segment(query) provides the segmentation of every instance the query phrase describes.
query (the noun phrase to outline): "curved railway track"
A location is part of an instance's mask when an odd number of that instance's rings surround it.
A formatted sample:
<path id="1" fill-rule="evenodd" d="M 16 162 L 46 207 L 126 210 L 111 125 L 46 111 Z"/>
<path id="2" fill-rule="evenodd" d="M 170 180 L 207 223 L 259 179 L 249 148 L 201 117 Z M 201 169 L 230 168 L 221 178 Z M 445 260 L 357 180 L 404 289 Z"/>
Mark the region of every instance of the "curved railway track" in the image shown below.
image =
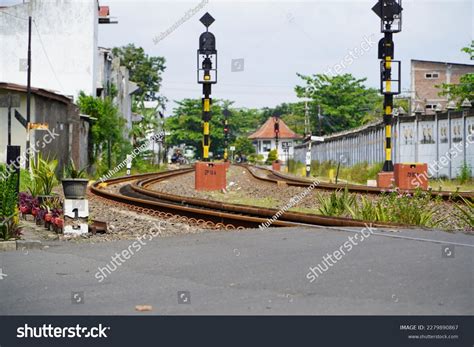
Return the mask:
<path id="1" fill-rule="evenodd" d="M 184 174 L 192 172 L 193 168 L 186 168 L 158 173 L 116 178 L 105 181 L 106 187 L 101 182 L 97 182 L 91 186 L 91 192 L 99 197 L 135 210 L 139 212 L 167 218 L 176 217 L 191 224 L 219 228 L 255 228 L 265 223 L 279 213 L 278 209 L 263 208 L 237 204 L 230 204 L 216 201 L 180 196 L 148 189 L 149 186 L 160 181 Z M 306 226 L 315 225 L 321 226 L 354 227 L 362 227 L 369 225 L 376 227 L 401 227 L 401 225 L 390 223 L 369 222 L 339 217 L 329 217 L 302 213 L 285 211 L 270 224 L 276 227 Z M 119 193 L 110 191 L 109 187 L 120 184 Z"/>
<path id="2" fill-rule="evenodd" d="M 264 181 L 277 184 L 280 183 L 284 183 L 289 186 L 308 187 L 312 185 L 314 181 L 308 179 L 295 177 L 291 176 L 265 168 L 257 166 L 241 165 L 249 171 L 254 178 Z M 324 190 L 332 191 L 347 188 L 349 192 L 357 193 L 378 195 L 387 192 L 387 189 L 351 184 L 336 184 L 320 182 L 314 186 L 314 188 Z M 474 192 L 461 192 L 439 191 L 430 191 L 430 193 L 433 198 L 440 197 L 444 200 L 449 201 L 456 201 L 462 198 L 472 200 L 474 201 Z M 257 174 L 256 169 L 265 172 L 266 177 L 263 177 Z M 406 189 L 405 193 L 412 193 L 414 192 Z"/>

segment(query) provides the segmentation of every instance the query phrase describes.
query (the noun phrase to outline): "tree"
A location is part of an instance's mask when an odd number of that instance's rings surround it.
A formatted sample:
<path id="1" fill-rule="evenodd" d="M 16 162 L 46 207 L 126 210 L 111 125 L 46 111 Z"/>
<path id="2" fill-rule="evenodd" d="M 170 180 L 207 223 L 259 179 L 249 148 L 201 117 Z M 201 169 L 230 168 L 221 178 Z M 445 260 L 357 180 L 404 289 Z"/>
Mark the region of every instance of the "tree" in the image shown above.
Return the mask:
<path id="1" fill-rule="evenodd" d="M 103 164 L 102 159 L 103 150 L 108 149 L 108 167 L 112 166 L 112 162 L 116 163 L 124 158 L 126 152 L 130 150 L 130 145 L 124 137 L 123 128 L 125 124 L 125 120 L 121 117 L 117 108 L 113 103 L 110 97 L 102 99 L 86 95 L 82 90 L 79 95 L 78 104 L 81 113 L 86 114 L 94 118 L 90 132 L 89 145 L 89 159 L 91 163 Z M 100 166 L 99 171 L 105 170 L 105 168 Z"/>
<path id="2" fill-rule="evenodd" d="M 310 76 L 306 76 L 301 74 L 297 74 L 306 84 L 294 87 L 298 97 L 307 97 L 311 99 L 310 106 L 310 111 L 312 115 L 318 115 L 318 104 L 323 111 L 322 126 L 325 134 L 353 128 L 364 124 L 364 115 L 371 112 L 376 112 L 377 106 L 381 99 L 381 97 L 376 89 L 372 88 L 368 88 L 363 84 L 367 78 L 357 79 L 350 74 L 337 75 L 333 77 L 322 74 L 317 74 Z M 313 133 L 317 130 L 317 126 L 316 122 L 312 122 Z"/>
<path id="3" fill-rule="evenodd" d="M 460 107 L 460 104 L 466 99 L 473 101 L 474 99 L 474 73 L 469 73 L 464 75 L 460 79 L 459 84 L 444 83 L 435 87 L 439 88 L 443 90 L 438 94 L 441 96 L 447 96 L 449 101 L 455 101 L 458 107 Z M 474 56 L 474 39 L 471 43 L 470 47 L 465 47 L 460 50 L 472 56 L 470 57 Z"/>
<path id="4" fill-rule="evenodd" d="M 235 153 L 238 155 L 243 155 L 248 156 L 255 153 L 256 152 L 255 148 L 252 143 L 251 140 L 244 136 L 240 136 L 242 137 L 238 137 L 233 145 L 234 147 L 235 145 Z"/>
<path id="5" fill-rule="evenodd" d="M 229 144 L 239 137 L 245 137 L 258 128 L 263 123 L 264 117 L 261 111 L 254 109 L 231 109 L 232 102 L 227 100 L 214 100 L 211 106 L 212 118 L 210 124 L 211 146 L 210 151 L 216 154 L 222 154 L 224 147 L 223 115 L 222 112 L 226 107 L 230 112 L 229 125 Z M 166 118 L 166 130 L 171 133 L 166 139 L 167 144 L 172 146 L 177 145 L 184 144 L 192 146 L 196 148 L 198 156 L 202 156 L 202 139 L 203 135 L 202 122 L 202 100 L 198 99 L 185 99 L 177 102 L 178 107 L 173 110 L 173 116 Z"/>
<path id="6" fill-rule="evenodd" d="M 165 69 L 165 57 L 154 57 L 147 55 L 142 47 L 137 47 L 133 44 L 128 44 L 127 46 L 115 47 L 112 51 L 114 55 L 120 58 L 120 63 L 129 69 L 129 79 L 139 85 L 140 89 L 138 93 L 139 99 L 142 99 L 146 101 L 152 101 L 157 100 L 162 105 L 167 101 L 165 97 L 159 95 L 162 79 L 162 74 Z"/>

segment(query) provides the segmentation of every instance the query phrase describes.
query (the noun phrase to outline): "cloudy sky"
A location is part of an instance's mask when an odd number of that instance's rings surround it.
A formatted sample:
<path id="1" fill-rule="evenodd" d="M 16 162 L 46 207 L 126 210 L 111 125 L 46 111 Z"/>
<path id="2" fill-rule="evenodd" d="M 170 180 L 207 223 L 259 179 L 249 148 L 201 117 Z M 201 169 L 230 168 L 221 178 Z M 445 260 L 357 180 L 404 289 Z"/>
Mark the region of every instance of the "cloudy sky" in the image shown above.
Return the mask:
<path id="1" fill-rule="evenodd" d="M 355 0 L 263 1 L 195 0 L 191 1 L 129 0 L 100 0 L 100 5 L 110 5 L 112 17 L 117 17 L 119 25 L 100 25 L 99 40 L 101 46 L 111 47 L 133 43 L 144 48 L 149 55 L 165 56 L 167 69 L 163 77 L 163 92 L 170 100 L 166 110 L 171 111 L 174 105 L 173 101 L 185 98 L 200 98 L 201 88 L 196 81 L 196 53 L 199 35 L 205 29 L 198 19 L 208 10 L 216 20 L 210 29 L 216 35 L 218 54 L 218 83 L 213 89 L 213 97 L 234 100 L 237 107 L 253 107 L 274 106 L 282 102 L 296 101 L 294 86 L 300 82 L 295 73 L 311 74 L 327 72 L 329 68 L 344 73 L 351 73 L 359 78 L 367 77 L 367 86 L 379 87 L 379 66 L 376 43 L 381 38 L 379 18 L 370 10 L 376 0 Z M 466 63 L 474 63 L 459 49 L 468 44 L 473 37 L 474 0 L 447 0 L 441 1 L 403 0 L 403 32 L 394 35 L 396 58 L 402 60 L 402 86 L 407 92 L 410 88 L 409 68 L 411 59 L 417 59 Z M 244 71 L 231 72 L 231 60 L 244 58 Z M 356 58 L 342 68 L 336 66 L 352 52 Z M 154 38 L 161 35 L 162 39 L 155 45 Z M 0 0 L 1 3 L 18 2 L 13 0 Z"/>

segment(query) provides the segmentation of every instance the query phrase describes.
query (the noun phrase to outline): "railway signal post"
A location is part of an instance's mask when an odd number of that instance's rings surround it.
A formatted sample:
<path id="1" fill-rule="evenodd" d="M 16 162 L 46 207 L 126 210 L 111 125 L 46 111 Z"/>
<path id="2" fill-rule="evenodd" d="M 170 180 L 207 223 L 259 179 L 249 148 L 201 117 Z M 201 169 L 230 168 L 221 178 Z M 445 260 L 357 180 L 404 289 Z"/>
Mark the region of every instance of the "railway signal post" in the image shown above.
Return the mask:
<path id="1" fill-rule="evenodd" d="M 229 122 L 230 112 L 227 108 L 223 110 L 224 120 L 224 153 L 223 158 L 227 168 L 229 167 L 230 163 L 228 159 L 228 153 L 229 133 Z"/>
<path id="2" fill-rule="evenodd" d="M 384 147 L 385 153 L 385 159 L 382 172 L 378 174 L 377 183 L 379 187 L 390 187 L 394 180 L 394 168 L 392 160 L 392 129 L 393 107 L 393 96 L 399 94 L 401 87 L 400 81 L 401 71 L 401 66 L 400 61 L 394 60 L 394 49 L 393 34 L 401 31 L 402 17 L 402 11 L 401 0 L 379 0 L 372 9 L 381 18 L 381 31 L 385 36 L 379 41 L 378 50 L 378 58 L 381 59 L 380 66 L 380 76 L 381 78 L 380 91 L 384 96 L 384 113 L 383 117 L 385 128 L 385 143 Z"/>
<path id="3" fill-rule="evenodd" d="M 279 117 L 275 115 L 274 120 L 274 128 L 275 138 L 276 148 L 275 146 L 276 154 L 276 159 L 272 164 L 272 169 L 275 171 L 279 171 L 281 170 L 281 166 L 279 158 L 279 134 L 280 136 Z"/>
<path id="4" fill-rule="evenodd" d="M 216 20 L 207 12 L 200 19 L 201 23 L 206 27 L 206 31 L 201 34 L 199 38 L 199 47 L 197 53 L 197 79 L 199 84 L 202 84 L 203 91 L 202 106 L 203 135 L 202 146 L 202 161 L 196 163 L 195 170 L 195 190 L 218 190 L 225 189 L 226 185 L 226 168 L 224 163 L 210 162 L 209 154 L 210 142 L 210 121 L 212 117 L 211 110 L 212 101 L 211 97 L 211 85 L 217 83 L 217 59 L 216 40 L 214 34 L 209 31 L 209 26 Z"/>

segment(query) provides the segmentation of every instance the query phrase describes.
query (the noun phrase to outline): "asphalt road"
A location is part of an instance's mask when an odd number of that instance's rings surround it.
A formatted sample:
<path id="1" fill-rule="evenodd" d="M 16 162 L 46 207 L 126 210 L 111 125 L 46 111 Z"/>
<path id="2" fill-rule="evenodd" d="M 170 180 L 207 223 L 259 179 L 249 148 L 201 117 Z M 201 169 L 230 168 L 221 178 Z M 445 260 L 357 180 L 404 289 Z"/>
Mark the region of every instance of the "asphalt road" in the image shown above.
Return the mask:
<path id="1" fill-rule="evenodd" d="M 473 274 L 474 236 L 430 231 L 410 231 L 383 234 L 439 240 L 440 243 L 372 235 L 348 250 L 311 283 L 307 277 L 310 268 L 322 263 L 322 257 L 341 249 L 353 232 L 322 229 L 285 229 L 253 230 L 237 232 L 213 232 L 155 239 L 151 241 L 143 240 L 140 249 L 132 240 L 92 244 L 88 243 L 54 242 L 46 250 L 7 252 L 0 253 L 0 267 L 6 276 L 0 275 L 0 314 L 50 314 L 87 315 L 158 314 L 299 314 L 322 315 L 342 314 L 351 315 L 453 315 L 474 313 Z M 126 249 L 134 253 L 128 260 L 122 254 L 119 266 L 111 264 L 111 256 Z M 108 263 L 114 272 L 102 271 L 107 277 L 99 282 L 98 267 L 105 268 Z M 135 312 L 135 305 L 150 305 L 154 308 L 149 312 Z M 182 292 L 181 299 L 184 303 L 178 303 L 178 292 Z"/>

